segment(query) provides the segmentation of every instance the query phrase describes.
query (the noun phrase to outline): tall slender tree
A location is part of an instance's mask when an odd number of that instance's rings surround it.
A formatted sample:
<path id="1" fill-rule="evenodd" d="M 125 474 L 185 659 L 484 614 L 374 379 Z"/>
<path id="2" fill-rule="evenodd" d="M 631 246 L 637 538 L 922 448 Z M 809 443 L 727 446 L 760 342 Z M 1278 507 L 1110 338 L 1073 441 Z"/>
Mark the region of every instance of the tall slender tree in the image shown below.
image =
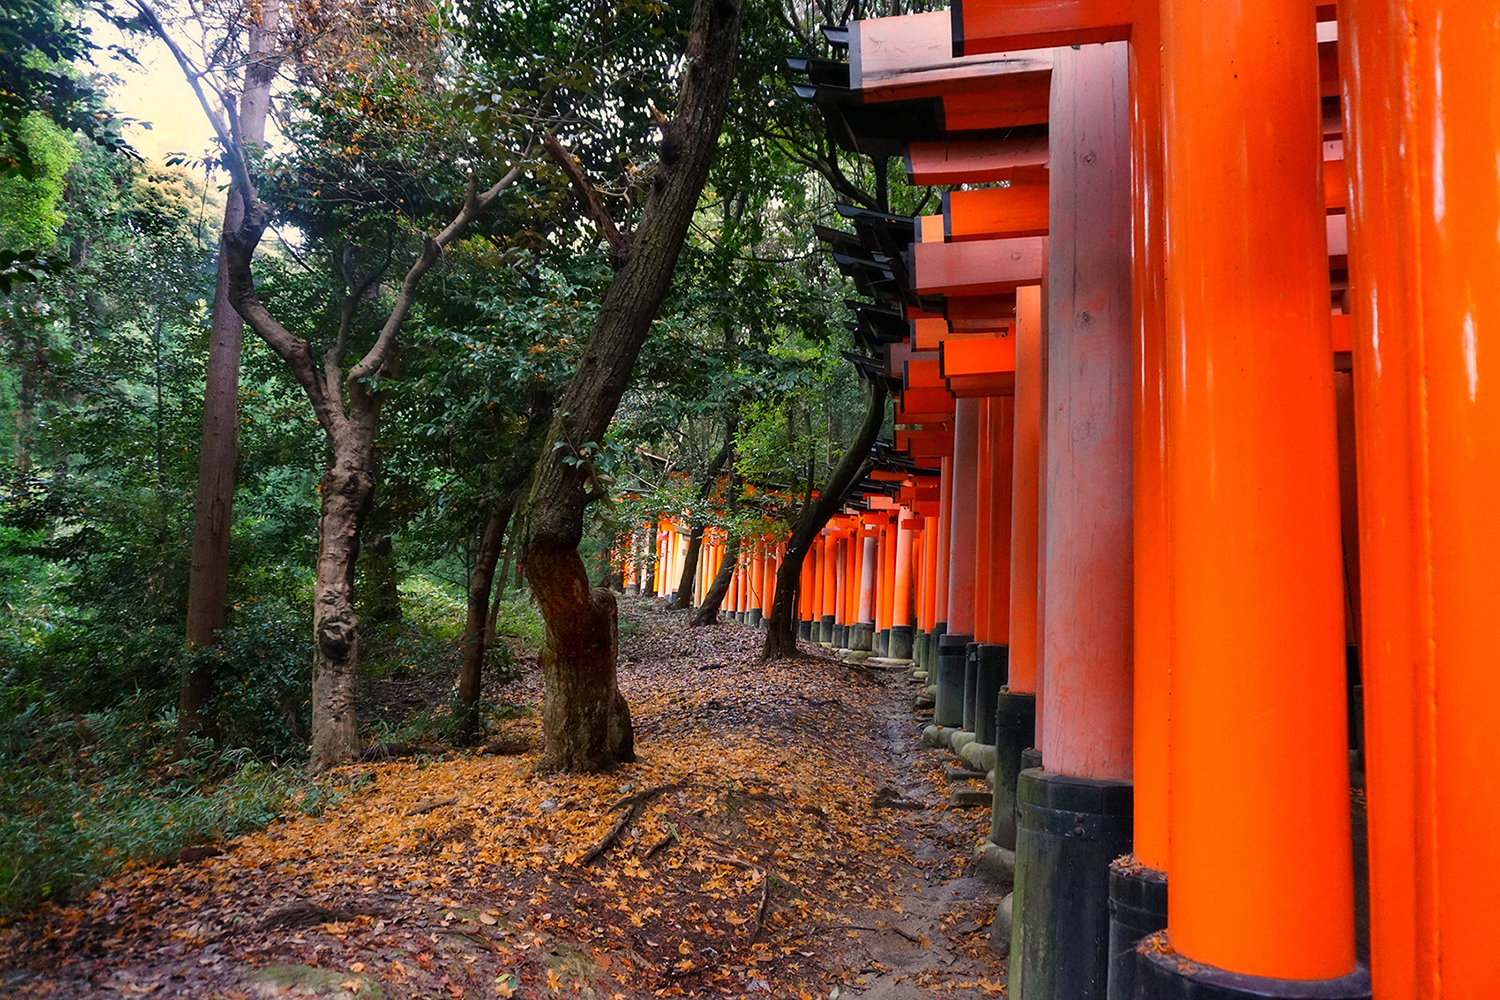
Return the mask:
<path id="1" fill-rule="evenodd" d="M 239 433 L 238 395 L 240 360 L 244 323 L 230 300 L 228 266 L 221 239 L 216 287 L 212 309 L 187 602 L 185 636 L 189 649 L 212 646 L 225 621 L 229 573 L 230 541 Z M 272 85 L 281 61 L 278 33 L 280 0 L 265 0 L 259 7 L 248 10 L 246 65 L 236 114 L 230 118 L 239 142 L 252 151 L 264 145 Z M 206 656 L 186 656 L 179 701 L 178 748 L 182 753 L 190 736 L 216 733 L 213 716 L 203 712 L 215 689 L 211 658 Z M 226 235 L 239 229 L 245 214 L 244 198 L 236 187 L 228 193 L 222 233 Z"/>
<path id="2" fill-rule="evenodd" d="M 565 147 L 551 136 L 544 146 L 579 193 L 607 243 L 616 272 L 576 372 L 561 399 L 532 482 L 527 513 L 526 572 L 547 627 L 541 658 L 546 693 L 543 717 L 547 763 L 556 768 L 587 771 L 604 769 L 635 758 L 630 712 L 617 684 L 617 608 L 611 591 L 591 587 L 579 551 L 586 506 L 606 494 L 592 460 L 628 386 L 637 357 L 666 294 L 717 146 L 734 77 L 741 13 L 739 0 L 694 0 L 676 110 L 671 120 L 661 116 L 659 162 L 639 221 L 632 232 L 621 233 L 597 189 Z"/>

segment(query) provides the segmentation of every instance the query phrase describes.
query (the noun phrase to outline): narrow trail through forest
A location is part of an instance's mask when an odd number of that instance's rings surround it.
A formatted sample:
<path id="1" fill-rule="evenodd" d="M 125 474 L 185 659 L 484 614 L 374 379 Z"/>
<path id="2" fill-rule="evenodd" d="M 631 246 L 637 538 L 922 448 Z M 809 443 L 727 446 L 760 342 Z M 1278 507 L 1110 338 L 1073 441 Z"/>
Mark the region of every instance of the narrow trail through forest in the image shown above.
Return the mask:
<path id="1" fill-rule="evenodd" d="M 949 808 L 951 756 L 923 745 L 910 672 L 818 659 L 760 663 L 760 631 L 734 623 L 696 630 L 644 600 L 623 599 L 620 682 L 634 713 L 639 761 L 602 777 L 537 774 L 540 691 L 534 669 L 498 696 L 534 710 L 507 721 L 485 751 L 350 766 L 329 777 L 339 794 L 318 816 L 296 815 L 170 866 L 129 868 L 87 896 L 0 929 L 0 994 L 31 997 L 370 997 L 399 998 L 732 996 L 889 998 L 1003 994 L 1005 964 L 989 947 L 989 925 L 1004 888 L 978 876 L 970 859 L 988 828 L 989 810 Z"/>

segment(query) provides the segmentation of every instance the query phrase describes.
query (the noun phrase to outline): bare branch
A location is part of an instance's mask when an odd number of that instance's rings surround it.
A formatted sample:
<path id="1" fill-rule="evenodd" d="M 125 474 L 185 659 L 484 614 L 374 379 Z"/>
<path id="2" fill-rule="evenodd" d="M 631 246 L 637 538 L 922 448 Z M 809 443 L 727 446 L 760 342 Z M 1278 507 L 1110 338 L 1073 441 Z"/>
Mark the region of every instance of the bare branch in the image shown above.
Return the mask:
<path id="1" fill-rule="evenodd" d="M 582 199 L 600 234 L 604 238 L 610 249 L 609 255 L 611 266 L 617 269 L 622 266 L 629 250 L 629 237 L 620 232 L 608 210 L 597 188 L 584 173 L 578 161 L 553 133 L 548 132 L 543 140 L 543 148 L 560 167 Z"/>
<path id="2" fill-rule="evenodd" d="M 350 370 L 348 378 L 350 382 L 372 376 L 380 371 L 388 358 L 401 326 L 415 300 L 417 285 L 437 260 L 445 247 L 458 237 L 470 222 L 489 208 L 499 194 L 514 183 L 521 176 L 526 160 L 524 152 L 514 166 L 493 186 L 481 194 L 477 192 L 477 178 L 471 173 L 461 208 L 451 223 L 434 237 L 425 237 L 423 248 L 403 280 L 391 311 L 374 345 L 361 361 Z"/>

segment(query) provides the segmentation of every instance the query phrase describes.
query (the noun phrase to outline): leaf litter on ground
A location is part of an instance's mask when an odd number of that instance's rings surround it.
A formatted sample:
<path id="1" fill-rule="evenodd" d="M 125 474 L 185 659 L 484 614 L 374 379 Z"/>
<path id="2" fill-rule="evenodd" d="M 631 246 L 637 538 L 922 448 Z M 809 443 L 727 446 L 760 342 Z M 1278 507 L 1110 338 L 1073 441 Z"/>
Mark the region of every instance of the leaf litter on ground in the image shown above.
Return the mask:
<path id="1" fill-rule="evenodd" d="M 883 975 L 889 996 L 1003 991 L 1004 967 L 982 941 L 998 892 L 952 905 L 921 934 L 900 924 L 928 885 L 959 873 L 989 819 L 944 808 L 943 754 L 912 749 L 913 766 L 903 773 L 877 732 L 895 697 L 909 706 L 909 686 L 893 692 L 889 679 L 826 657 L 761 662 L 759 630 L 732 622 L 698 630 L 648 600 L 623 599 L 620 683 L 633 712 L 638 761 L 601 776 L 539 772 L 541 735 L 537 712 L 505 721 L 493 740 L 508 752 L 356 764 L 338 770 L 327 779 L 358 789 L 318 816 L 291 815 L 192 864 L 129 868 L 90 894 L 0 929 L 0 993 L 29 996 L 144 995 L 238 998 L 265 995 L 404 997 L 585 996 L 623 998 L 679 995 L 821 997 L 856 994 Z M 916 801 L 915 778 L 933 805 L 921 812 L 878 808 L 893 784 L 903 783 L 902 801 Z M 532 671 L 502 695 L 540 705 L 539 679 Z M 905 737 L 915 749 L 918 726 L 907 714 Z M 929 935 L 953 940 L 933 949 Z"/>

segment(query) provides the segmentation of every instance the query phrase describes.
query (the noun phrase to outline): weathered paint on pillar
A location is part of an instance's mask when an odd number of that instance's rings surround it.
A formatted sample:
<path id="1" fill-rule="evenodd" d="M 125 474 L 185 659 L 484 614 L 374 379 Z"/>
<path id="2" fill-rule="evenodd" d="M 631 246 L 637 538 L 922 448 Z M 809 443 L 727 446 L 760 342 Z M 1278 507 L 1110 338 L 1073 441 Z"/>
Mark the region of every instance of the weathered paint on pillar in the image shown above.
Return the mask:
<path id="1" fill-rule="evenodd" d="M 946 618 L 948 634 L 973 634 L 974 612 L 976 468 L 979 422 L 979 402 L 974 398 L 956 400 L 952 483 L 949 569 Z"/>
<path id="2" fill-rule="evenodd" d="M 989 569 L 991 522 L 990 517 L 991 491 L 991 471 L 993 462 L 991 421 L 993 399 L 987 397 L 976 400 L 978 407 L 977 445 L 975 455 L 975 513 L 974 536 L 975 558 L 974 603 L 975 609 L 973 634 L 976 642 L 993 642 L 989 635 L 989 622 L 990 574 Z"/>
<path id="3" fill-rule="evenodd" d="M 944 625 L 947 621 L 947 612 L 951 548 L 953 460 L 950 454 L 941 459 L 940 474 L 940 505 L 937 538 L 937 563 L 935 573 L 934 616 L 935 623 Z"/>
<path id="4" fill-rule="evenodd" d="M 1500 871 L 1500 775 L 1494 763 L 1499 754 L 1500 674 L 1495 668 L 1494 567 L 1500 559 L 1500 524 L 1493 509 L 1500 490 L 1500 401 L 1493 382 L 1500 334 L 1500 187 L 1496 181 L 1500 131 L 1500 29 L 1493 4 L 1430 0 L 1352 0 L 1339 8 L 1348 145 L 1361 571 L 1362 645 L 1371 880 L 1371 969 L 1377 997 L 1453 998 L 1486 995 L 1500 979 L 1500 961 L 1494 941 L 1495 872 Z"/>
<path id="5" fill-rule="evenodd" d="M 908 512 L 903 507 L 897 514 L 896 541 L 894 557 L 893 601 L 891 614 L 892 626 L 910 626 L 912 622 L 912 561 L 913 523 Z"/>
<path id="6" fill-rule="evenodd" d="M 987 449 L 992 457 L 989 463 L 990 500 L 986 511 L 981 512 L 981 521 L 989 521 L 987 566 L 989 578 L 986 602 L 987 642 L 1007 645 L 1010 641 L 1010 588 L 1015 406 L 1014 396 L 991 398 L 990 436 Z"/>
<path id="7" fill-rule="evenodd" d="M 938 517 L 927 515 L 922 536 L 924 589 L 922 596 L 924 611 L 923 629 L 928 632 L 932 631 L 937 621 L 937 586 L 939 534 Z"/>
<path id="8" fill-rule="evenodd" d="M 1024 286 L 1017 290 L 1017 346 L 1012 494 L 1010 647 L 1008 689 L 1019 693 L 1035 693 L 1039 652 L 1037 617 L 1039 544 L 1039 442 L 1041 422 L 1041 286 Z"/>
<path id="9" fill-rule="evenodd" d="M 1041 734 L 1043 758 L 1047 771 L 1096 779 L 1131 778 L 1132 626 L 1132 345 L 1131 341 L 1128 50 L 1122 42 L 1107 45 L 1055 50 L 1051 115 L 1049 273 L 1047 472 L 1047 527 L 1043 696 L 1048 710 Z"/>
<path id="10" fill-rule="evenodd" d="M 1354 946 L 1337 487 L 1326 233 L 1321 172 L 1319 73 L 1313 6 L 1304 0 L 1166 0 L 1162 6 L 1166 280 L 1168 474 L 1172 523 L 1171 831 L 1170 941 L 1178 953 L 1236 973 L 1291 979 L 1337 978 L 1354 970 Z"/>
<path id="11" fill-rule="evenodd" d="M 874 536 L 864 536 L 861 541 L 862 556 L 860 594 L 860 602 L 858 612 L 858 621 L 869 623 L 874 621 L 875 586 L 878 561 L 878 542 Z"/>

